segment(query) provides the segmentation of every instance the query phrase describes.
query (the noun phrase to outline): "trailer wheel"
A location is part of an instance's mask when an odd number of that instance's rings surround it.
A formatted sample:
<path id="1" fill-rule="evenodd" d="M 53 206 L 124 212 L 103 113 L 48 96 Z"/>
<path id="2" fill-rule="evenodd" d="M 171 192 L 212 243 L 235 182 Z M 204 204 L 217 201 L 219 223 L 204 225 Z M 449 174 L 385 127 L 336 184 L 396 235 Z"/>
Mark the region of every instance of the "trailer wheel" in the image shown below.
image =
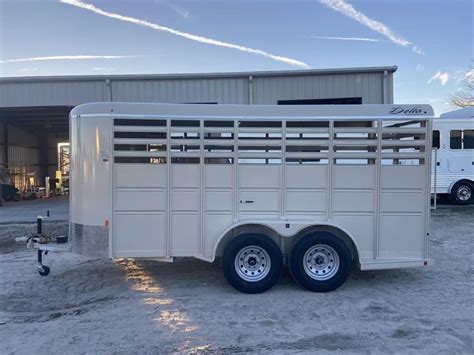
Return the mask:
<path id="1" fill-rule="evenodd" d="M 281 251 L 277 244 L 267 236 L 260 234 L 246 234 L 238 237 L 229 242 L 224 251 L 222 262 L 223 274 L 227 281 L 236 289 L 242 292 L 252 294 L 261 293 L 269 289 L 276 284 L 280 276 L 283 266 L 283 256 Z"/>
<path id="2" fill-rule="evenodd" d="M 328 292 L 334 290 L 343 284 L 346 280 L 351 270 L 352 259 L 350 250 L 346 243 L 336 236 L 327 232 L 319 232 L 307 236 L 300 240 L 292 249 L 289 264 L 291 273 L 294 279 L 303 287 L 314 292 Z"/>
<path id="3" fill-rule="evenodd" d="M 455 204 L 462 205 L 467 205 L 473 202 L 474 198 L 473 188 L 473 184 L 466 180 L 462 180 L 455 183 L 451 190 L 451 199 Z"/>
<path id="4" fill-rule="evenodd" d="M 47 276 L 50 272 L 50 268 L 47 266 L 43 265 L 38 271 L 41 276 Z"/>

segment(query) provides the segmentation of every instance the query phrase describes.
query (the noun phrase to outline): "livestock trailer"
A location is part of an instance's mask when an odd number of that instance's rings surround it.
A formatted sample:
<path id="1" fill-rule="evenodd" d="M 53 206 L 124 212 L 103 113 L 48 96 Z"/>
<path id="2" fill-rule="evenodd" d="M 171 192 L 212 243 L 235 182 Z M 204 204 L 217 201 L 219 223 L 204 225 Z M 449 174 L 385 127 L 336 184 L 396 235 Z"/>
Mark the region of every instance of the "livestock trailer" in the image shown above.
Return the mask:
<path id="1" fill-rule="evenodd" d="M 436 173 L 436 179 L 432 177 L 432 191 L 437 194 L 445 194 L 449 195 L 452 201 L 457 204 L 471 204 L 474 200 L 474 108 L 470 107 L 443 114 L 433 120 L 433 148 L 437 150 L 436 157 L 432 163 L 437 165 L 431 170 Z"/>
<path id="2" fill-rule="evenodd" d="M 238 290 L 249 293 L 263 292 L 275 284 L 285 263 L 296 281 L 308 290 L 324 292 L 337 288 L 347 279 L 353 263 L 365 270 L 426 266 L 429 262 L 428 236 L 429 227 L 432 107 L 425 105 L 353 105 L 301 106 L 158 104 L 136 103 L 92 103 L 78 106 L 70 113 L 70 237 L 73 252 L 96 257 L 113 258 L 129 257 L 172 261 L 174 257 L 193 257 L 210 262 L 221 256 L 224 276 Z"/>

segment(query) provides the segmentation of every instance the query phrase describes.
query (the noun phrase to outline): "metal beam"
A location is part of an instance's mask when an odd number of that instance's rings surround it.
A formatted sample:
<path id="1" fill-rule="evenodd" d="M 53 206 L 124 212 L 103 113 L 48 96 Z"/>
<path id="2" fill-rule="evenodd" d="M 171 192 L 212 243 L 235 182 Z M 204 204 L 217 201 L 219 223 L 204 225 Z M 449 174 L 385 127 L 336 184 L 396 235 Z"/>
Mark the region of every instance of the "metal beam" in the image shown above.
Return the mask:
<path id="1" fill-rule="evenodd" d="M 8 124 L 4 123 L 3 124 L 3 140 L 4 146 L 3 144 L 4 152 L 4 164 L 5 168 L 8 168 L 9 163 L 8 148 Z"/>

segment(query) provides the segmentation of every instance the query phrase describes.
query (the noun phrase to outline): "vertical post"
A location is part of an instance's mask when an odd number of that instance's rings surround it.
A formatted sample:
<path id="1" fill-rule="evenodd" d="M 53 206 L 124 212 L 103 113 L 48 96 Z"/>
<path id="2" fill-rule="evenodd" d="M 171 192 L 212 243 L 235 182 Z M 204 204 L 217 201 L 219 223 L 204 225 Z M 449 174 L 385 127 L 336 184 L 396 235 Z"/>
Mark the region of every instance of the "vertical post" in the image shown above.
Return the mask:
<path id="1" fill-rule="evenodd" d="M 386 69 L 383 73 L 382 84 L 383 102 L 383 104 L 387 104 L 388 103 L 387 92 L 387 80 L 388 72 Z"/>
<path id="2" fill-rule="evenodd" d="M 172 231 L 171 224 L 172 219 L 171 208 L 171 186 L 172 188 L 171 179 L 172 172 L 171 159 L 171 145 L 170 147 L 171 139 L 171 119 L 167 119 L 166 122 L 166 164 L 167 176 L 166 180 L 167 184 L 167 226 L 166 249 L 166 257 L 169 258 L 171 253 L 171 235 Z"/>
<path id="3" fill-rule="evenodd" d="M 287 121 L 286 120 L 282 120 L 281 146 L 281 168 L 280 195 L 281 193 L 280 200 L 280 215 L 282 218 L 285 217 L 285 207 L 286 199 L 285 201 L 286 187 L 286 125 Z"/>
<path id="4" fill-rule="evenodd" d="M 106 100 L 111 102 L 113 101 L 112 92 L 111 80 L 110 79 L 106 79 L 105 82 L 106 86 L 107 96 Z"/>
<path id="5" fill-rule="evenodd" d="M 374 217 L 375 219 L 374 248 L 374 253 L 373 258 L 376 259 L 379 257 L 380 249 L 380 223 L 381 215 L 380 211 L 381 207 L 381 188 L 382 180 L 381 176 L 382 172 L 382 148 L 383 126 L 383 122 L 380 118 L 376 121 L 377 123 L 377 149 L 375 167 L 375 211 Z"/>
<path id="6" fill-rule="evenodd" d="M 253 105 L 253 76 L 251 75 L 250 74 L 248 78 L 249 92 L 249 97 L 248 99 L 249 105 Z"/>
<path id="7" fill-rule="evenodd" d="M 238 189 L 239 185 L 238 178 L 239 156 L 238 145 L 239 123 L 238 119 L 234 119 L 234 129 L 233 134 L 234 142 L 233 157 L 233 209 L 234 213 L 233 214 L 234 222 L 237 221 L 239 214 L 239 205 L 238 201 L 239 195 Z"/>
<path id="8" fill-rule="evenodd" d="M 37 219 L 37 234 L 40 235 L 42 234 L 42 217 L 38 216 Z"/>
<path id="9" fill-rule="evenodd" d="M 8 123 L 4 122 L 2 123 L 3 129 L 3 152 L 2 152 L 4 157 L 3 162 L 5 171 L 7 170 L 8 166 L 8 137 L 7 124 Z M 0 207 L 4 206 L 3 205 L 3 177 L 4 176 L 0 177 Z"/>
<path id="10" fill-rule="evenodd" d="M 437 208 L 437 150 L 439 149 L 435 148 L 434 151 L 434 191 L 434 204 L 433 209 L 436 210 Z"/>
<path id="11" fill-rule="evenodd" d="M 332 202 L 333 194 L 332 187 L 333 185 L 332 180 L 334 165 L 335 165 L 334 158 L 334 121 L 332 118 L 328 123 L 328 153 L 327 176 L 327 183 L 326 187 L 327 191 L 326 200 L 326 209 L 327 207 L 326 216 L 326 220 L 331 222 L 332 218 Z"/>
<path id="12" fill-rule="evenodd" d="M 8 125 L 7 123 L 3 123 L 3 139 L 4 147 L 3 145 L 4 153 L 4 165 L 5 169 L 8 169 L 9 165 L 8 145 Z"/>
<path id="13" fill-rule="evenodd" d="M 199 160 L 200 164 L 199 171 L 200 169 L 199 175 L 200 199 L 199 197 L 200 203 L 200 255 L 204 257 L 204 232 L 205 234 L 204 225 L 204 201 L 205 195 L 204 191 L 205 185 L 205 168 L 204 145 L 204 120 L 200 120 L 200 156 Z"/>
<path id="14" fill-rule="evenodd" d="M 46 178 L 49 174 L 48 169 L 49 165 L 48 160 L 48 146 L 47 131 L 42 131 L 39 135 L 40 143 L 39 141 L 40 161 L 40 176 L 39 181 L 45 181 Z"/>

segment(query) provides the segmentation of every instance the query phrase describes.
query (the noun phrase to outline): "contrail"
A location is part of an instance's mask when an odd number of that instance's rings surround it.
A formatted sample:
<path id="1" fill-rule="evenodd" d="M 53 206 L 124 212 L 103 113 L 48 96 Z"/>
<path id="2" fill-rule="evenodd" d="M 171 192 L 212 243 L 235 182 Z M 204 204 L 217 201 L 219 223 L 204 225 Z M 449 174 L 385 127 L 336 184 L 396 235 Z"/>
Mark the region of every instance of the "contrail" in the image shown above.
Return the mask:
<path id="1" fill-rule="evenodd" d="M 27 62 L 44 61 L 61 60 L 79 60 L 102 59 L 114 59 L 129 58 L 133 58 L 137 56 L 123 56 L 107 55 L 103 56 L 93 55 L 68 55 L 66 56 L 56 56 L 40 57 L 24 58 L 16 59 L 0 60 L 0 63 L 4 63 Z"/>
<path id="2" fill-rule="evenodd" d="M 321 36 L 311 36 L 311 38 L 329 40 L 338 40 L 353 41 L 357 41 L 376 42 L 389 42 L 385 40 L 371 38 L 351 37 L 341 37 Z"/>
<path id="3" fill-rule="evenodd" d="M 375 31 L 381 34 L 387 38 L 392 42 L 398 45 L 406 47 L 412 45 L 411 47 L 412 51 L 418 54 L 423 54 L 423 52 L 415 45 L 411 42 L 395 34 L 389 27 L 382 23 L 378 21 L 374 20 L 357 10 L 350 4 L 343 0 L 318 0 L 323 4 L 336 11 L 341 13 L 346 16 Z"/>
<path id="4" fill-rule="evenodd" d="M 259 49 L 250 48 L 235 44 L 225 42 L 185 32 L 136 18 L 105 11 L 90 4 L 75 0 L 58 0 L 62 3 L 78 7 L 95 13 L 100 15 L 119 20 L 160 31 L 166 32 L 184 38 L 202 43 L 238 50 L 240 51 L 258 55 L 294 66 L 304 68 L 310 68 L 308 64 L 298 60 L 282 56 L 272 54 Z"/>

